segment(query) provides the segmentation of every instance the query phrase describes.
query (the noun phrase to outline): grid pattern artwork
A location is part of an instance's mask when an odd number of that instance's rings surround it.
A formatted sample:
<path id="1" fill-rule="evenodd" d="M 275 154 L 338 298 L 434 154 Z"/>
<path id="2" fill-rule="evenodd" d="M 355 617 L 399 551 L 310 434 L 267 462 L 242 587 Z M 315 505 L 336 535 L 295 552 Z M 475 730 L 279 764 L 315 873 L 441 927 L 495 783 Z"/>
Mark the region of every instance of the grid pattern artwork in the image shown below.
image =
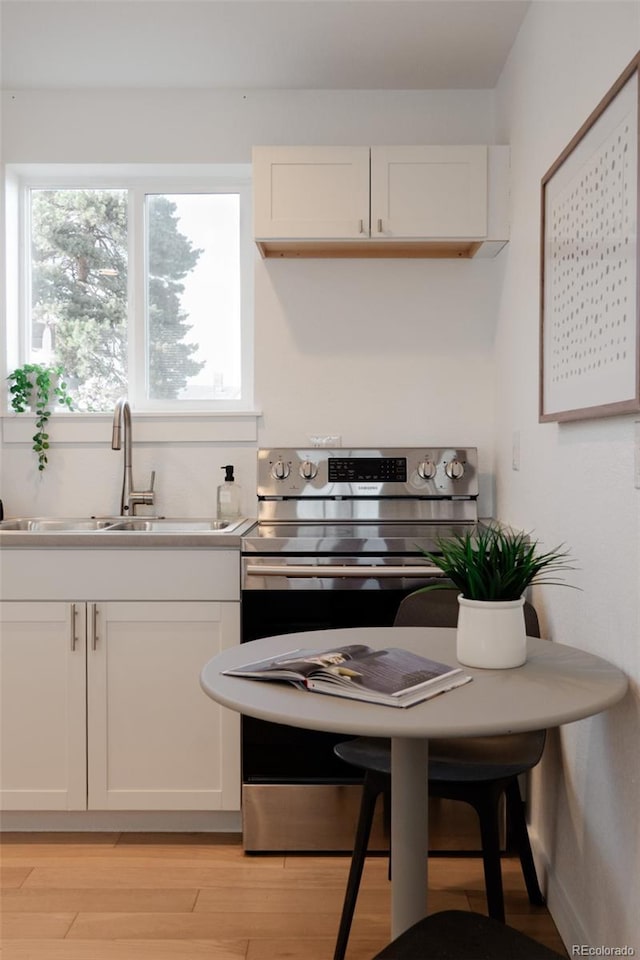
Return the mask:
<path id="1" fill-rule="evenodd" d="M 638 81 L 636 68 L 576 137 L 543 180 L 543 246 L 541 420 L 577 419 L 639 409 L 637 347 L 638 325 L 637 268 L 638 161 L 637 148 Z"/>

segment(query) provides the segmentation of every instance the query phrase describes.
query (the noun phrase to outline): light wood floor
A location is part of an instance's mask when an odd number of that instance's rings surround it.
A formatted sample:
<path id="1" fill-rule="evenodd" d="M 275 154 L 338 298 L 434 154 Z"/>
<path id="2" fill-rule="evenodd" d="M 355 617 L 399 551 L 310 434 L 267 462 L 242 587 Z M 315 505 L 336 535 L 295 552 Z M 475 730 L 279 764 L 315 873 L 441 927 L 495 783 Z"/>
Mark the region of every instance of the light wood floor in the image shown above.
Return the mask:
<path id="1" fill-rule="evenodd" d="M 348 857 L 281 856 L 244 856 L 238 837 L 226 835 L 70 834 L 5 834 L 0 848 L 2 881 L 2 960 L 223 960 L 331 960 L 348 867 Z M 346 960 L 370 960 L 389 940 L 389 889 L 386 858 L 368 858 Z M 465 909 L 485 912 L 481 862 L 476 858 L 431 857 L 429 870 L 430 910 Z M 507 858 L 503 862 L 507 922 L 562 953 L 562 944 L 547 909 L 529 906 L 517 861 Z"/>

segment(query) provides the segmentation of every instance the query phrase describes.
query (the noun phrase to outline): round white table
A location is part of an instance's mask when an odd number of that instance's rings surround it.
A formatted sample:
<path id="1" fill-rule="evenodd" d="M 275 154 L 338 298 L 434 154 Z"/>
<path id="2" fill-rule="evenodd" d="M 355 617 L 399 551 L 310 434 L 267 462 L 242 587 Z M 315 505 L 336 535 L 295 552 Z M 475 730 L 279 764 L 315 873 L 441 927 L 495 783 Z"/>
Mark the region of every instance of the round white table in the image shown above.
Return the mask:
<path id="1" fill-rule="evenodd" d="M 428 835 L 427 831 L 428 783 L 426 776 L 429 738 L 484 736 L 550 728 L 590 716 L 609 708 L 624 696 L 628 683 L 625 674 L 607 661 L 573 647 L 528 637 L 526 663 L 519 668 L 500 670 L 464 669 L 474 681 L 407 709 L 373 705 L 298 689 L 290 685 L 221 675 L 224 670 L 301 648 L 323 650 L 352 643 L 365 643 L 374 648 L 402 647 L 451 665 L 458 665 L 455 654 L 455 628 L 386 627 L 315 631 L 264 638 L 224 651 L 206 664 L 200 676 L 203 689 L 213 700 L 243 714 L 277 723 L 349 735 L 388 737 L 392 739 L 391 869 L 392 883 L 392 934 L 394 938 L 426 914 Z"/>

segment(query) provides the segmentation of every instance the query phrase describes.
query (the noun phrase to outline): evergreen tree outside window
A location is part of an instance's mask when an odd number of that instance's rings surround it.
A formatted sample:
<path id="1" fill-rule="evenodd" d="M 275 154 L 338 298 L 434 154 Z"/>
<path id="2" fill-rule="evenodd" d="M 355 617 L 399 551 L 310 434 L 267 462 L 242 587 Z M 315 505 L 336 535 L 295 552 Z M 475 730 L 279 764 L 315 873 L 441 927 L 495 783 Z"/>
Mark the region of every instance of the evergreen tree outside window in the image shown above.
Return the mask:
<path id="1" fill-rule="evenodd" d="M 239 197 L 233 194 L 205 195 L 173 195 L 148 195 L 146 205 L 148 263 L 147 268 L 147 312 L 148 334 L 147 369 L 148 394 L 151 399 L 168 398 L 172 399 L 209 400 L 221 397 L 233 399 L 240 396 L 240 324 L 227 322 L 229 317 L 238 317 L 240 308 Z"/>
<path id="2" fill-rule="evenodd" d="M 246 292 L 251 256 L 246 254 L 250 244 L 241 229 L 248 193 L 247 189 L 165 191 L 148 189 L 136 182 L 130 187 L 27 187 L 28 315 L 25 361 L 63 365 L 77 411 L 111 412 L 118 397 L 126 394 L 137 409 L 230 409 L 248 403 L 246 344 L 243 340 L 243 311 L 247 311 Z"/>
<path id="3" fill-rule="evenodd" d="M 127 194 L 124 190 L 65 190 L 32 190 L 31 195 L 31 361 L 63 365 L 78 409 L 105 410 L 111 408 L 118 397 L 127 393 L 127 329 L 128 237 Z"/>

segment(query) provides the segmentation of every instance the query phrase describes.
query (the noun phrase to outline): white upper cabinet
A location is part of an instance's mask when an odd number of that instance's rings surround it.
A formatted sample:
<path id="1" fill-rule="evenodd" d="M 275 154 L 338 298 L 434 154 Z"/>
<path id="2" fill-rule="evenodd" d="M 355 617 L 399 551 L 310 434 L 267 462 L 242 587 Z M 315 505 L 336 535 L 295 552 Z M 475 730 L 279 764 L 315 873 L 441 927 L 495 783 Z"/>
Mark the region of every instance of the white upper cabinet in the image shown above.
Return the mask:
<path id="1" fill-rule="evenodd" d="M 253 153 L 254 189 L 254 237 L 263 256 L 316 257 L 456 257 L 493 256 L 508 239 L 508 187 L 509 147 L 469 146 L 315 147 L 255 147 Z"/>
<path id="2" fill-rule="evenodd" d="M 254 225 L 256 238 L 359 238 L 369 235 L 369 172 L 370 152 L 368 147 L 263 147 L 254 149 Z"/>
<path id="3" fill-rule="evenodd" d="M 426 238 L 485 238 L 487 234 L 487 146 L 418 146 L 414 147 L 371 147 L 371 233 L 373 237 Z"/>

